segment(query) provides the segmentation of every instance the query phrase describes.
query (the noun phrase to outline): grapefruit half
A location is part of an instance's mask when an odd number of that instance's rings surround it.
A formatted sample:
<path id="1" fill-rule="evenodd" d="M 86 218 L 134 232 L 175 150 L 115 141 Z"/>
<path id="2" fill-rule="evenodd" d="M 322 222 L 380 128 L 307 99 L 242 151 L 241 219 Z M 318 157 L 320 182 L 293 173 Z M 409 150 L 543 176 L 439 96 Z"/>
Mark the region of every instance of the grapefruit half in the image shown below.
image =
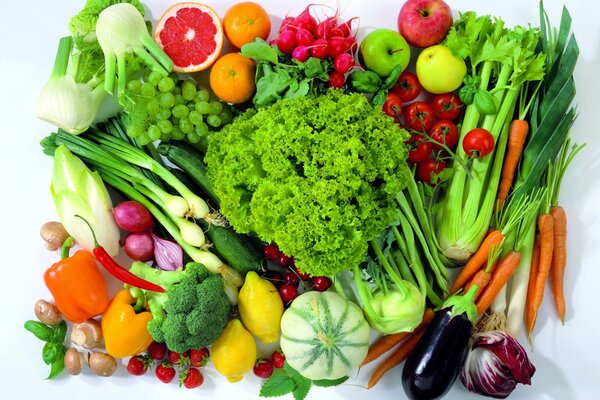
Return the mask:
<path id="1" fill-rule="evenodd" d="M 178 72 L 188 73 L 204 70 L 210 67 L 220 55 L 224 39 L 223 31 L 219 16 L 213 9 L 204 4 L 192 2 L 183 2 L 174 5 L 167 9 L 157 23 L 154 34 L 155 40 L 172 60 L 174 64 L 173 69 Z"/>

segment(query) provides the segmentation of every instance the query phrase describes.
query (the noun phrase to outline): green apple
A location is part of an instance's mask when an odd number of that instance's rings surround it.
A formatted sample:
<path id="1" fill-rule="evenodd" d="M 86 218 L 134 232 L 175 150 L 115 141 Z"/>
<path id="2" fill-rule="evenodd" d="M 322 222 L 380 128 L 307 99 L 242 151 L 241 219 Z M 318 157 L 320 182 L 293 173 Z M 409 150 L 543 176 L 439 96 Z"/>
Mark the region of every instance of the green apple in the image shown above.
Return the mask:
<path id="1" fill-rule="evenodd" d="M 403 71 L 408 65 L 410 58 L 410 47 L 404 38 L 396 31 L 384 28 L 380 28 L 369 33 L 363 40 L 360 45 L 359 52 L 359 60 L 364 67 L 373 71 L 382 77 L 386 77 L 390 75 L 391 71 L 399 64 Z"/>
<path id="2" fill-rule="evenodd" d="M 433 94 L 439 94 L 453 91 L 460 87 L 462 83 L 467 70 L 465 62 L 461 59 L 453 55 L 450 49 L 443 45 L 434 45 L 423 50 L 417 59 L 416 64 L 416 73 L 419 81 L 424 89 Z"/>

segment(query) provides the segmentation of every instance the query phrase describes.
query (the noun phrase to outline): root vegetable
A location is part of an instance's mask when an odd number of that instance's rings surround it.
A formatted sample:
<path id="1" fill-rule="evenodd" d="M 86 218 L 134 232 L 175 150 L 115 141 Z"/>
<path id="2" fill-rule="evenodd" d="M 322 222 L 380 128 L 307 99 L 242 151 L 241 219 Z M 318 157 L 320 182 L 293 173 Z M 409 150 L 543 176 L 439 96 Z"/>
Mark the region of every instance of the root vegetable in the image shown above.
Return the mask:
<path id="1" fill-rule="evenodd" d="M 88 349 L 92 349 L 98 347 L 102 340 L 102 332 L 100 323 L 94 319 L 89 319 L 85 321 L 74 325 L 70 337 L 72 342 L 78 345 Z"/>
<path id="2" fill-rule="evenodd" d="M 59 222 L 53 221 L 45 222 L 40 229 L 40 235 L 44 241 L 45 245 L 48 250 L 55 251 L 59 249 L 67 238 L 69 237 L 69 233 L 65 229 L 63 225 Z"/>
<path id="3" fill-rule="evenodd" d="M 38 320 L 43 323 L 50 326 L 54 327 L 58 325 L 62 320 L 62 315 L 57 306 L 54 304 L 40 298 L 35 304 L 34 308 L 34 312 Z"/>
<path id="4" fill-rule="evenodd" d="M 117 365 L 115 358 L 105 353 L 96 352 L 89 355 L 89 366 L 91 370 L 95 373 L 100 376 L 107 377 L 112 375 L 116 371 Z"/>

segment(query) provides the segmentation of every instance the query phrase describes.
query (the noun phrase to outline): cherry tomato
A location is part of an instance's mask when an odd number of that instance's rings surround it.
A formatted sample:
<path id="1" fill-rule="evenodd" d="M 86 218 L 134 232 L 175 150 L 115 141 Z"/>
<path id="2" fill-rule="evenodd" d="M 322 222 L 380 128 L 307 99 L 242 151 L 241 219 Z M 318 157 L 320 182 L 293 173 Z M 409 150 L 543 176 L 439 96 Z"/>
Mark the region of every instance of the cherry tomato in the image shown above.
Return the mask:
<path id="1" fill-rule="evenodd" d="M 391 90 L 399 96 L 403 103 L 408 102 L 413 100 L 420 94 L 421 90 L 421 86 L 416 75 L 411 72 L 405 71 L 400 75 L 398 80 L 395 86 Z"/>
<path id="2" fill-rule="evenodd" d="M 435 122 L 429 132 L 429 136 L 436 142 L 444 144 L 451 149 L 452 149 L 457 145 L 459 137 L 458 128 L 452 121 L 448 120 L 440 120 Z M 434 143 L 432 147 L 436 150 L 442 150 L 442 147 Z"/>
<path id="3" fill-rule="evenodd" d="M 484 157 L 489 154 L 490 154 L 494 147 L 495 142 L 491 133 L 487 130 L 483 128 L 474 128 L 467 133 L 463 139 L 463 149 L 468 156 L 477 158 Z"/>
<path id="4" fill-rule="evenodd" d="M 437 161 L 433 158 L 428 158 L 418 164 L 417 169 L 417 177 L 422 181 L 428 183 L 432 183 L 432 173 L 438 174 L 443 171 L 446 167 L 445 162 L 441 160 Z"/>
<path id="5" fill-rule="evenodd" d="M 462 102 L 458 96 L 452 93 L 446 93 L 442 94 L 439 94 L 434 97 L 431 102 L 431 105 L 434 111 L 436 118 L 443 120 L 456 120 L 460 116 L 462 108 Z"/>
<path id="6" fill-rule="evenodd" d="M 410 104 L 404 108 L 403 114 L 405 121 L 405 125 L 410 129 L 421 132 L 428 132 L 434 122 L 434 114 L 432 108 L 428 103 L 419 101 Z"/>
<path id="7" fill-rule="evenodd" d="M 385 114 L 393 118 L 397 122 L 399 122 L 399 118 L 402 112 L 402 103 L 398 95 L 394 94 L 396 93 L 389 92 L 386 97 L 386 99 L 382 107 Z"/>
<path id="8" fill-rule="evenodd" d="M 421 162 L 428 158 L 431 154 L 433 147 L 432 142 L 426 141 L 424 137 L 420 135 L 413 134 L 408 142 L 410 150 L 408 156 L 407 160 L 408 162 L 416 164 Z"/>

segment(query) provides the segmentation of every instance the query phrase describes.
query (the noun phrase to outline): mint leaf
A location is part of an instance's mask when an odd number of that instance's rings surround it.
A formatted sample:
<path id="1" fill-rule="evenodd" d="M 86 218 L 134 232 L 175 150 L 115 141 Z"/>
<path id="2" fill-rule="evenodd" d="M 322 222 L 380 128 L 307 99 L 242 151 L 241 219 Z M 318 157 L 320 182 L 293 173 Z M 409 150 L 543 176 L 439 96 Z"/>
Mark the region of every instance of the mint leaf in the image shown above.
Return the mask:
<path id="1" fill-rule="evenodd" d="M 240 51 L 241 55 L 245 57 L 250 58 L 256 61 L 264 61 L 269 62 L 274 64 L 278 64 L 278 53 L 277 49 L 271 46 L 265 41 L 257 37 L 254 42 L 247 43 L 241 47 Z"/>
<path id="2" fill-rule="evenodd" d="M 312 382 L 315 386 L 324 387 L 328 387 L 337 386 L 345 382 L 348 378 L 348 376 L 345 376 L 340 378 L 332 380 L 328 380 L 324 379 L 320 380 L 313 380 Z"/>
<path id="3" fill-rule="evenodd" d="M 311 386 L 311 382 L 309 379 L 302 377 L 304 379 L 296 380 L 294 379 L 295 384 L 296 384 L 294 389 L 292 393 L 295 400 L 304 400 L 308 394 L 310 390 Z"/>
<path id="4" fill-rule="evenodd" d="M 29 320 L 24 323 L 24 328 L 35 335 L 39 339 L 43 341 L 50 341 L 53 337 L 53 330 L 49 327 L 41 322 L 32 320 Z"/>
<path id="5" fill-rule="evenodd" d="M 272 376 L 265 380 L 260 390 L 259 395 L 262 397 L 273 397 L 282 396 L 289 393 L 293 392 L 296 386 L 294 382 L 290 376 L 284 373 L 274 373 Z"/>
<path id="6" fill-rule="evenodd" d="M 482 89 L 478 89 L 474 96 L 474 103 L 479 112 L 486 115 L 493 115 L 497 113 L 497 107 L 494 100 L 493 96 L 486 90 Z"/>
<path id="7" fill-rule="evenodd" d="M 350 88 L 355 91 L 361 93 L 374 93 L 379 90 L 382 82 L 380 77 L 375 72 L 366 70 L 367 71 L 355 71 L 351 73 L 348 77 L 347 81 Z"/>
<path id="8" fill-rule="evenodd" d="M 63 320 L 63 321 L 53 329 L 53 333 L 52 340 L 53 342 L 62 344 L 64 341 L 66 337 L 67 329 L 67 325 L 65 321 Z"/>

